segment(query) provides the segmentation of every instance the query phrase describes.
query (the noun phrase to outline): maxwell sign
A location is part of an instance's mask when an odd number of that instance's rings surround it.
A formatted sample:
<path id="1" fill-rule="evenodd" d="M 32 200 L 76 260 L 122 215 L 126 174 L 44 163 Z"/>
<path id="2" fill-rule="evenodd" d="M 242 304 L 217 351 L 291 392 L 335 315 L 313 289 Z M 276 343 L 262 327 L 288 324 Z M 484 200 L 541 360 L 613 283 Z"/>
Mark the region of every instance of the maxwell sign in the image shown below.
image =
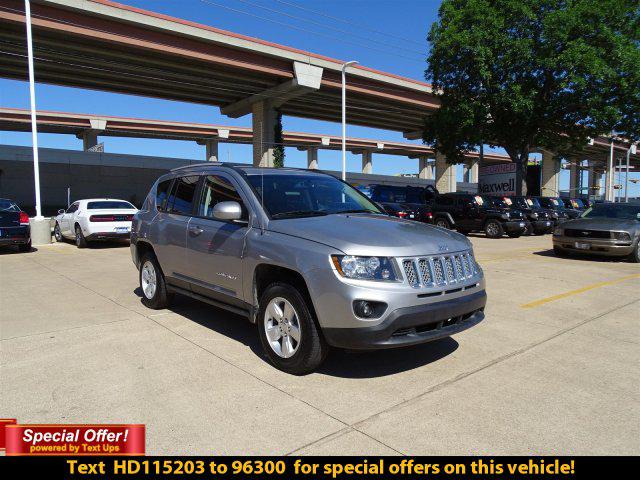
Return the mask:
<path id="1" fill-rule="evenodd" d="M 479 173 L 479 193 L 489 195 L 515 195 L 516 191 L 516 163 L 503 163 L 481 167 Z"/>

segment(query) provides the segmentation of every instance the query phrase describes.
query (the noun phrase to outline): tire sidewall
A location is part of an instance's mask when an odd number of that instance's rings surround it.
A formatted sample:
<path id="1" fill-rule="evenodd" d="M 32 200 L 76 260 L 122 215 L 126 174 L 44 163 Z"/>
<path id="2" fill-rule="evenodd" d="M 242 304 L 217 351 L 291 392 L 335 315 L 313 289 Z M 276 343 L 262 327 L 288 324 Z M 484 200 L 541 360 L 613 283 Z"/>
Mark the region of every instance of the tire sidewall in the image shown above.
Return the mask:
<path id="1" fill-rule="evenodd" d="M 487 237 L 492 238 L 501 238 L 504 232 L 502 226 L 499 221 L 495 220 L 488 220 L 485 225 L 485 233 Z M 490 224 L 495 224 L 497 228 L 497 234 L 493 235 L 488 232 L 488 228 Z"/>
<path id="2" fill-rule="evenodd" d="M 54 227 L 54 235 L 57 243 L 58 241 L 59 243 L 63 241 L 63 236 L 62 236 L 59 224 L 58 225 L 57 221 Z"/>
<path id="3" fill-rule="evenodd" d="M 438 218 L 435 223 L 438 227 L 446 229 L 450 229 L 450 225 L 448 220 L 445 218 Z"/>
<path id="4" fill-rule="evenodd" d="M 260 340 L 264 351 L 269 360 L 275 367 L 288 373 L 299 374 L 308 373 L 311 369 L 305 367 L 311 358 L 314 339 L 314 332 L 318 333 L 314 319 L 305 300 L 296 288 L 286 283 L 275 283 L 266 288 L 259 301 L 259 307 L 256 319 Z M 280 296 L 291 303 L 297 314 L 300 325 L 301 333 L 300 343 L 295 354 L 288 358 L 283 358 L 277 355 L 270 345 L 265 332 L 264 318 L 267 306 L 272 299 Z"/>
<path id="5" fill-rule="evenodd" d="M 139 270 L 139 284 L 142 294 L 142 303 L 147 307 L 153 309 L 160 309 L 165 308 L 167 302 L 166 299 L 166 290 L 164 276 L 155 256 L 147 253 L 141 260 Z M 151 263 L 155 271 L 156 279 L 156 287 L 154 295 L 151 299 L 147 298 L 142 287 L 142 275 L 143 267 L 147 262 Z"/>
<path id="6" fill-rule="evenodd" d="M 78 248 L 84 248 L 87 246 L 87 242 L 83 234 L 81 227 L 78 225 L 76 225 L 74 230 L 75 232 L 75 243 Z"/>

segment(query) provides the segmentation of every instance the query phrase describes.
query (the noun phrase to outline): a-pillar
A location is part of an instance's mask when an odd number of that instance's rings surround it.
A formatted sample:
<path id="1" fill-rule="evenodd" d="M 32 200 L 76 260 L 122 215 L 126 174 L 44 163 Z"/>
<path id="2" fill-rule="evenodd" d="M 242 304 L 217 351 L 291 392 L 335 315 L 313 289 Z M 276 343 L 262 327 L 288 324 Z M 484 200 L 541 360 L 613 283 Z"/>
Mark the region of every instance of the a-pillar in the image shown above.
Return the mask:
<path id="1" fill-rule="evenodd" d="M 429 162 L 429 157 L 419 157 L 419 178 L 432 180 L 434 179 L 433 164 Z"/>
<path id="2" fill-rule="evenodd" d="M 205 142 L 206 160 L 208 161 L 217 162 L 219 157 L 219 143 L 217 139 L 207 139 Z"/>
<path id="3" fill-rule="evenodd" d="M 550 151 L 542 150 L 541 195 L 545 197 L 555 197 L 559 195 L 559 177 L 561 166 L 559 158 Z"/>
<path id="4" fill-rule="evenodd" d="M 372 162 L 372 152 L 368 150 L 363 150 L 362 153 L 362 173 L 365 174 L 371 174 L 373 173 Z"/>
<path id="5" fill-rule="evenodd" d="M 252 104 L 253 153 L 253 162 L 254 166 L 265 167 L 273 167 L 274 163 L 275 129 L 277 118 L 277 114 L 275 109 L 269 100 L 263 100 Z"/>
<path id="6" fill-rule="evenodd" d="M 456 165 L 447 163 L 446 157 L 437 151 L 435 158 L 436 181 L 435 186 L 439 193 L 448 193 L 456 191 Z"/>
<path id="7" fill-rule="evenodd" d="M 309 147 L 307 150 L 307 168 L 310 169 L 318 169 L 318 148 L 316 147 Z"/>

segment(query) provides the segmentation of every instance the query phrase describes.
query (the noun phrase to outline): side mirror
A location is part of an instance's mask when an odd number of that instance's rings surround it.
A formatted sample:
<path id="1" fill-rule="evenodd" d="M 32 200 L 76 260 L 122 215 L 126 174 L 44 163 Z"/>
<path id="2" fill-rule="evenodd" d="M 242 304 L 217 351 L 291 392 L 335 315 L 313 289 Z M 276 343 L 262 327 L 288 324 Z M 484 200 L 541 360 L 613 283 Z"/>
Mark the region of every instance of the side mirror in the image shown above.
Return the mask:
<path id="1" fill-rule="evenodd" d="M 65 212 L 65 210 L 63 209 L 59 209 L 58 212 L 59 216 L 60 214 L 64 214 Z"/>
<path id="2" fill-rule="evenodd" d="M 213 209 L 213 214 L 214 218 L 221 220 L 239 220 L 242 215 L 242 211 L 241 207 L 239 203 L 234 201 L 224 201 L 226 202 L 221 202 L 215 205 Z"/>

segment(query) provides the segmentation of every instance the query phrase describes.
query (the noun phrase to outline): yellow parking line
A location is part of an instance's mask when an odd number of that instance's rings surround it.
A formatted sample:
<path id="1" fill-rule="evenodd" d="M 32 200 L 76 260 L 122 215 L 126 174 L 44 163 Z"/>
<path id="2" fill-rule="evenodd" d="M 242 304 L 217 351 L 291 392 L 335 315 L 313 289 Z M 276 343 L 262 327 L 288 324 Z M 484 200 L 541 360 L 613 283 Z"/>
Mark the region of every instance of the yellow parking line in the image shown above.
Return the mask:
<path id="1" fill-rule="evenodd" d="M 596 283 L 580 288 L 542 299 L 521 305 L 521 308 L 526 308 L 524 309 L 533 308 L 554 301 L 576 295 L 594 289 L 605 286 L 614 285 L 628 280 L 640 278 L 640 274 L 634 274 L 614 280 Z"/>

